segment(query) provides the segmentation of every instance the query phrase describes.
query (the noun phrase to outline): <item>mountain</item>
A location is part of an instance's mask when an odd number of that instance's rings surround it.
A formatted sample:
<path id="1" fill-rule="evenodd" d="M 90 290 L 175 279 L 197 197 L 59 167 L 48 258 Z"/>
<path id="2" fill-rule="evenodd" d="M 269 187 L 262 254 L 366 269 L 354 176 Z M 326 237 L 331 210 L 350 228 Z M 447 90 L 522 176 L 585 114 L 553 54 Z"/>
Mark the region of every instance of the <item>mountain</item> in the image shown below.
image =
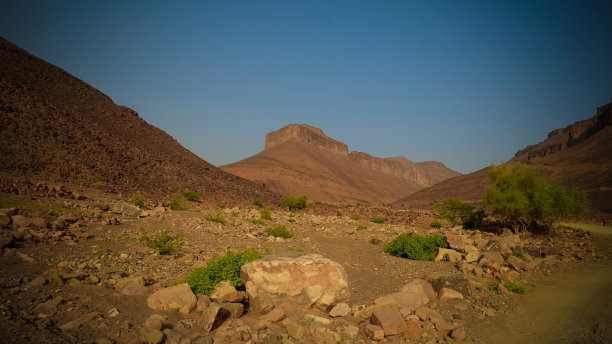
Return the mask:
<path id="1" fill-rule="evenodd" d="M 309 199 L 330 202 L 339 202 L 382 203 L 391 202 L 410 193 L 448 178 L 459 175 L 459 173 L 446 168 L 442 163 L 434 162 L 415 163 L 403 157 L 387 158 L 378 158 L 365 153 L 353 151 L 349 153 L 347 145 L 329 137 L 320 129 L 304 124 L 290 124 L 285 127 L 267 134 L 264 150 L 254 156 L 220 168 L 237 175 L 261 183 L 282 194 L 307 195 Z"/>
<path id="2" fill-rule="evenodd" d="M 521 162 L 531 165 L 541 174 L 568 187 L 578 187 L 586 192 L 593 206 L 603 212 L 610 213 L 612 209 L 612 102 L 597 108 L 597 112 L 593 117 L 575 123 L 564 128 L 554 130 L 550 132 L 545 140 L 537 144 L 519 150 L 509 162 Z M 488 184 L 486 168 L 475 172 L 447 180 L 428 188 L 419 191 L 397 202 L 398 205 L 409 206 L 422 206 L 437 200 L 448 198 L 458 198 L 467 201 L 477 202 L 481 200 Z"/>
<path id="3" fill-rule="evenodd" d="M 149 124 L 134 111 L 124 106 L 117 106 L 109 97 L 63 70 L 36 57 L 0 37 L 0 159 L 0 172 L 3 176 L 28 178 L 34 180 L 64 183 L 123 193 L 129 196 L 138 190 L 151 197 L 166 197 L 173 193 L 190 189 L 198 190 L 205 200 L 213 202 L 252 201 L 253 198 L 278 199 L 278 195 L 269 191 L 262 186 L 230 174 L 210 164 L 183 147 L 174 139 L 163 131 Z"/>

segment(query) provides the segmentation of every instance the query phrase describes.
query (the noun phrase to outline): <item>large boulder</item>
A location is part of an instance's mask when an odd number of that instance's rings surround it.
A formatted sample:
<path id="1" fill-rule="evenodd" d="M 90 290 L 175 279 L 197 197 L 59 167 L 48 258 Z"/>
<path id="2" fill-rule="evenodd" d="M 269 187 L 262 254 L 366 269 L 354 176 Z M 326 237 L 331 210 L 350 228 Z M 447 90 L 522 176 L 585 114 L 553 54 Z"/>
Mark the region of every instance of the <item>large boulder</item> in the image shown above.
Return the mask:
<path id="1" fill-rule="evenodd" d="M 37 218 L 30 218 L 20 215 L 14 215 L 11 219 L 13 228 L 28 227 L 42 228 L 46 228 L 47 224 L 45 219 L 36 217 Z"/>
<path id="2" fill-rule="evenodd" d="M 241 269 L 241 277 L 246 287 L 250 302 L 257 303 L 259 299 L 276 301 L 289 301 L 308 306 L 316 306 L 321 309 L 326 310 L 336 304 L 350 299 L 347 274 L 341 265 L 318 254 L 296 253 L 286 253 L 284 254 L 270 256 L 244 264 Z"/>
<path id="3" fill-rule="evenodd" d="M 147 299 L 147 303 L 150 308 L 157 310 L 177 309 L 182 313 L 188 313 L 195 308 L 197 301 L 196 297 L 186 283 L 161 289 L 151 295 Z"/>
<path id="4" fill-rule="evenodd" d="M 118 201 L 114 206 L 112 210 L 113 212 L 130 216 L 139 216 L 142 214 L 142 210 L 138 207 L 124 201 Z"/>

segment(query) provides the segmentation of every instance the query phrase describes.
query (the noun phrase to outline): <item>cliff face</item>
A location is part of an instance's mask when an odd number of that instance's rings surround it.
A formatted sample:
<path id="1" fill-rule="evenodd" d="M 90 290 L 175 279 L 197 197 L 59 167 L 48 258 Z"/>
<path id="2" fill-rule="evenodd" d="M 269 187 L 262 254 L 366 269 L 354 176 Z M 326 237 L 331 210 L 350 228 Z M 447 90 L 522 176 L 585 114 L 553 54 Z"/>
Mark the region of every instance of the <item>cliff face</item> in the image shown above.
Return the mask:
<path id="1" fill-rule="evenodd" d="M 597 112 L 595 116 L 585 120 L 577 122 L 564 128 L 557 129 L 549 132 L 546 140 L 535 145 L 529 146 L 517 152 L 512 160 L 517 161 L 528 162 L 533 159 L 546 157 L 565 150 L 584 141 L 595 134 L 601 131 L 612 124 L 612 102 L 603 106 L 597 108 Z"/>
<path id="2" fill-rule="evenodd" d="M 348 146 L 325 135 L 321 129 L 304 124 L 290 124 L 276 131 L 271 132 L 266 135 L 265 149 L 269 149 L 283 143 L 293 139 L 299 142 L 304 143 L 317 149 L 334 153 L 346 156 L 348 155 Z"/>
<path id="3" fill-rule="evenodd" d="M 379 158 L 365 153 L 353 151 L 349 154 L 347 145 L 330 138 L 320 129 L 304 124 L 292 124 L 266 135 L 266 148 L 256 155 L 241 161 L 221 167 L 225 170 L 240 176 L 266 185 L 278 192 L 285 194 L 305 194 L 311 199 L 332 202 L 351 202 L 356 201 L 360 203 L 379 202 L 385 203 L 393 201 L 422 188 L 460 174 L 436 162 L 415 163 L 403 157 L 389 158 Z"/>

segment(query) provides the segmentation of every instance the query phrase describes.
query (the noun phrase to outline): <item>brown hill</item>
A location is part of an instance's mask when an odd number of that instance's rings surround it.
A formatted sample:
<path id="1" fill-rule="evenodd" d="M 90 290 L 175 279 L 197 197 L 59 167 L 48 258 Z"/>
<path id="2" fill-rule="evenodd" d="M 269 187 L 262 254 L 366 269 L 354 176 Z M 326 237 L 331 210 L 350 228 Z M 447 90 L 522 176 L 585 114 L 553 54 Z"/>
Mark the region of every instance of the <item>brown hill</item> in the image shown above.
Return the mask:
<path id="1" fill-rule="evenodd" d="M 281 194 L 307 195 L 310 199 L 331 202 L 342 202 L 381 203 L 390 202 L 417 190 L 458 174 L 438 162 L 415 163 L 403 157 L 389 158 L 378 158 L 362 152 L 349 152 L 346 145 L 330 138 L 320 129 L 304 124 L 291 124 L 281 129 L 267 134 L 265 149 L 256 155 L 238 162 L 220 167 L 236 175 L 264 184 Z"/>
<path id="2" fill-rule="evenodd" d="M 1 159 L 0 172 L 6 176 L 23 177 L 35 180 L 65 183 L 95 188 L 105 191 L 115 191 L 130 195 L 138 190 L 150 196 L 164 197 L 178 191 L 196 189 L 207 200 L 213 202 L 250 201 L 254 198 L 272 199 L 278 197 L 261 186 L 223 171 L 208 163 L 183 147 L 165 132 L 147 123 L 134 111 L 126 107 L 115 105 L 109 97 L 59 68 L 37 58 L 0 37 L 0 155 Z"/>
<path id="3" fill-rule="evenodd" d="M 546 140 L 518 151 L 509 162 L 523 162 L 531 165 L 542 174 L 569 187 L 577 187 L 587 192 L 593 206 L 603 212 L 610 213 L 612 209 L 612 103 L 597 108 L 597 114 L 591 118 L 577 122 L 564 128 L 551 131 Z M 488 183 L 486 175 L 486 168 L 470 174 L 450 179 L 428 188 L 419 191 L 397 202 L 400 206 L 421 206 L 446 198 L 456 198 L 476 202 L 480 201 Z"/>

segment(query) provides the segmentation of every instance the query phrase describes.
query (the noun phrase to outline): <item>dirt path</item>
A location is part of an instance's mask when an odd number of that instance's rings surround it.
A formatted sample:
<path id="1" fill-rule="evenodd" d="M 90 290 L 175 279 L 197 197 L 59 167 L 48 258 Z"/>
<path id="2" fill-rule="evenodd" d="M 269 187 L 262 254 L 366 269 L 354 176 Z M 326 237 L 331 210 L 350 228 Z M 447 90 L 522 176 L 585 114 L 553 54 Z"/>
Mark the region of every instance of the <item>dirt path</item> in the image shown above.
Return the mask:
<path id="1" fill-rule="evenodd" d="M 612 343 L 612 261 L 607 260 L 582 266 L 555 275 L 545 279 L 538 286 L 529 288 L 524 300 L 520 307 L 509 313 L 484 321 L 470 330 L 469 342 L 491 343 Z M 612 235 L 598 236 L 599 244 L 611 248 Z"/>

